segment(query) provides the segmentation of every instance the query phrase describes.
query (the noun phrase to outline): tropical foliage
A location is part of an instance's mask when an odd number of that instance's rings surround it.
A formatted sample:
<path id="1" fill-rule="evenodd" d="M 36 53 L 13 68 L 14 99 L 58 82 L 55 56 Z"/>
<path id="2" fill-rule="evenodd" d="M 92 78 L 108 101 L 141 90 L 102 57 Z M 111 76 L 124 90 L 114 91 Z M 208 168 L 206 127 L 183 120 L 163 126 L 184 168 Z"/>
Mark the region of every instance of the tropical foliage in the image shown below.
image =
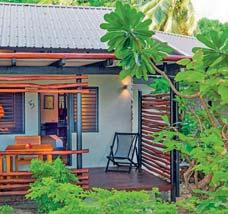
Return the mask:
<path id="1" fill-rule="evenodd" d="M 111 15 L 106 17 L 106 24 L 102 24 L 102 28 L 107 30 L 107 34 L 103 37 L 102 41 L 108 42 L 110 49 L 115 51 L 116 55 L 120 60 L 120 65 L 124 74 L 139 78 L 155 72 L 163 77 L 159 84 L 151 85 L 158 88 L 162 82 L 163 90 L 168 83 L 170 88 L 176 93 L 180 108 L 181 124 L 175 124 L 160 132 L 155 135 L 155 142 L 159 142 L 163 141 L 169 151 L 175 149 L 181 152 L 187 161 L 189 165 L 187 170 L 184 174 L 184 181 L 187 188 L 193 197 L 184 202 L 184 207 L 195 213 L 226 213 L 228 200 L 228 156 L 227 152 L 228 148 L 228 121 L 227 117 L 228 103 L 228 30 L 218 31 L 211 30 L 206 34 L 201 34 L 197 35 L 197 39 L 203 43 L 206 47 L 193 49 L 194 54 L 192 60 L 188 59 L 183 59 L 178 63 L 184 68 L 176 76 L 175 80 L 180 83 L 180 91 L 177 90 L 170 79 L 165 72 L 156 67 L 155 63 L 161 60 L 168 53 L 166 45 L 161 46 L 158 42 L 153 41 L 153 45 L 148 45 L 151 38 L 151 33 L 149 30 L 149 21 L 144 19 L 143 15 L 128 6 L 118 3 L 116 10 Z M 144 52 L 139 49 L 143 43 L 146 50 L 150 50 L 151 55 L 143 56 Z M 124 16 L 124 20 L 128 20 L 132 17 L 140 16 L 140 20 L 136 18 L 131 21 L 123 22 L 120 18 Z M 137 30 L 138 25 L 143 30 L 138 33 Z M 141 71 L 143 75 L 135 75 Z M 153 56 L 159 56 L 156 61 Z M 191 182 L 193 175 L 193 185 Z M 158 50 L 153 47 L 159 47 Z M 121 23 L 121 27 L 117 25 Z"/>
<path id="2" fill-rule="evenodd" d="M 194 10 L 191 0 L 152 0 L 147 3 L 141 7 L 141 11 L 147 16 L 145 17 L 152 20 L 150 27 L 151 30 L 157 30 L 174 33 L 188 35 L 192 35 L 194 31 L 196 26 L 196 22 Z"/>
<path id="3" fill-rule="evenodd" d="M 61 192 L 62 189 L 66 189 L 71 192 L 75 190 L 74 185 L 70 185 L 70 183 L 76 183 L 77 179 L 64 165 L 60 159 L 56 159 L 55 161 L 51 163 L 38 160 L 32 160 L 31 164 L 30 169 L 36 181 L 32 184 L 29 193 L 25 196 L 29 199 L 35 200 L 37 204 L 39 212 L 43 213 L 47 213 L 51 210 L 53 210 L 61 207 L 61 203 L 58 201 L 53 201 L 50 195 L 57 191 L 60 195 L 64 197 Z"/>
<path id="4" fill-rule="evenodd" d="M 13 208 L 7 205 L 3 205 L 5 206 L 0 206 L 0 214 L 12 214 L 13 212 Z"/>
<path id="5" fill-rule="evenodd" d="M 228 29 L 228 23 L 222 23 L 217 20 L 213 20 L 205 18 L 203 18 L 198 21 L 196 31 L 195 29 L 195 34 L 206 34 L 210 31 L 213 30 L 219 32 L 217 31 L 222 31 L 226 29 L 227 27 Z"/>
<path id="6" fill-rule="evenodd" d="M 35 201 L 38 207 L 38 211 L 41 213 L 60 214 L 76 214 L 74 213 L 83 214 L 110 214 L 127 213 L 131 214 L 136 213 L 142 214 L 146 213 L 169 214 L 176 214 L 177 210 L 176 206 L 162 201 L 157 189 L 151 192 L 143 192 L 145 191 L 137 192 L 113 191 L 98 189 L 94 189 L 91 191 L 85 191 L 71 182 L 73 181 L 70 173 L 58 158 L 53 164 L 47 163 L 41 161 L 33 160 L 31 169 L 37 181 L 30 187 L 29 193 L 26 197 Z M 53 176 L 51 172 L 55 172 Z"/>
<path id="7" fill-rule="evenodd" d="M 115 54 L 120 61 L 119 64 L 121 66 L 122 70 L 120 74 L 121 78 L 124 78 L 129 75 L 135 76 L 138 78 L 142 78 L 147 79 L 150 73 L 154 74 L 155 72 L 151 59 L 156 63 L 163 59 L 172 49 L 168 47 L 165 43 L 159 43 L 152 39 L 153 32 L 148 29 L 152 21 L 148 19 L 145 20 L 144 14 L 131 7 L 127 4 L 122 4 L 121 2 L 117 2 L 115 11 L 105 15 L 104 18 L 106 23 L 101 24 L 101 28 L 107 30 L 107 34 L 102 37 L 101 41 L 106 42 L 109 47 L 109 51 L 114 51 Z"/>

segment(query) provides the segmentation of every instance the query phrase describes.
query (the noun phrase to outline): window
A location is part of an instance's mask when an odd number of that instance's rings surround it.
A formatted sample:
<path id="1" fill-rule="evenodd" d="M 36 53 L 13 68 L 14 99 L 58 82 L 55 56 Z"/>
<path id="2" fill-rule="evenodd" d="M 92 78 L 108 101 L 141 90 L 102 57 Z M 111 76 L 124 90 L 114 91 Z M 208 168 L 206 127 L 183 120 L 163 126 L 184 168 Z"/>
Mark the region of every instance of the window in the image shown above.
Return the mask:
<path id="1" fill-rule="evenodd" d="M 1 110 L 0 119 L 0 134 L 20 134 L 24 133 L 24 94 L 22 93 L 0 93 L 0 112 Z"/>
<path id="2" fill-rule="evenodd" d="M 90 87 L 89 89 L 90 93 L 88 94 L 82 94 L 82 131 L 85 132 L 98 132 L 98 88 L 96 87 Z M 76 120 L 77 122 L 77 96 L 75 93 L 74 98 L 74 115 L 75 125 L 77 125 Z"/>

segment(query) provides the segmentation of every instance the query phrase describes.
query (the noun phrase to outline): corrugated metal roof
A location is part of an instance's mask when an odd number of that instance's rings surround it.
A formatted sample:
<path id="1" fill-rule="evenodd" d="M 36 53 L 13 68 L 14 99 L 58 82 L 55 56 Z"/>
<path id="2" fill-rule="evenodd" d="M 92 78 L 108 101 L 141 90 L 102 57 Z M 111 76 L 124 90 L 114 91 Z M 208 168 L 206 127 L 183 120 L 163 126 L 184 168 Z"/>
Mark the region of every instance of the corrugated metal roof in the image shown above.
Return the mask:
<path id="1" fill-rule="evenodd" d="M 111 8 L 95 7 L 68 7 L 64 6 L 44 5 L 18 4 L 0 3 L 0 48 L 19 49 L 27 48 L 54 51 L 54 50 L 65 51 L 106 51 L 106 45 L 100 41 L 101 36 L 105 33 L 100 27 L 100 24 L 104 21 L 103 16 L 111 11 Z M 167 42 L 179 53 L 185 55 L 191 55 L 191 49 L 196 46 L 200 46 L 200 43 L 194 38 L 161 32 L 157 32 L 153 37 L 159 40 Z"/>
<path id="2" fill-rule="evenodd" d="M 155 35 L 152 37 L 158 40 L 163 42 L 167 42 L 171 48 L 172 47 L 176 52 L 179 52 L 179 54 L 187 56 L 192 56 L 192 48 L 197 47 L 205 47 L 203 44 L 194 37 L 187 36 L 170 33 L 163 32 L 159 31 L 156 31 Z"/>

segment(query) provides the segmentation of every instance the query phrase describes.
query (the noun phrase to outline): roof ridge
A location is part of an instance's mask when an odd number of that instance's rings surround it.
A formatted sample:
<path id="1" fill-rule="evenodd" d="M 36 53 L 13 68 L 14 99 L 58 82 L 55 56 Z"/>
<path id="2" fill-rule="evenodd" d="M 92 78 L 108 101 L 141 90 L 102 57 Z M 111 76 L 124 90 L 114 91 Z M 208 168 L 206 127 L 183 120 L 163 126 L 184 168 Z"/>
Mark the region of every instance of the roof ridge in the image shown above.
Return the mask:
<path id="1" fill-rule="evenodd" d="M 22 6 L 20 7 L 24 6 L 37 7 L 37 8 L 39 7 L 43 7 L 60 8 L 71 8 L 84 9 L 88 9 L 105 10 L 112 11 L 112 7 L 103 7 L 87 6 L 82 6 L 78 5 L 74 6 L 58 5 L 44 4 L 40 4 L 24 3 L 18 3 L 4 2 L 0 2 L 0 7 L 1 5 L 14 6 Z"/>
<path id="2" fill-rule="evenodd" d="M 179 34 L 168 32 L 156 30 L 154 30 L 155 34 L 156 32 L 169 35 L 173 36 L 186 38 L 196 40 L 196 37 L 187 35 Z"/>

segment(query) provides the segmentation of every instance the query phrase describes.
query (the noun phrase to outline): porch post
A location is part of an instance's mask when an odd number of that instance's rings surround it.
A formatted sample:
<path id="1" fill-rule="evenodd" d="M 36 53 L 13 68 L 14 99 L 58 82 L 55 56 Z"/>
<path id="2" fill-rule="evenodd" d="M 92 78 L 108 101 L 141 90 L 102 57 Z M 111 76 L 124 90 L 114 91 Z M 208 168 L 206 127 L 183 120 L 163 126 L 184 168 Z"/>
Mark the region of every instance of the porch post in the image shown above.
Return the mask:
<path id="1" fill-rule="evenodd" d="M 139 136 L 138 145 L 138 165 L 140 171 L 142 167 L 142 91 L 138 91 L 138 132 Z"/>
<path id="2" fill-rule="evenodd" d="M 67 97 L 67 111 L 68 119 L 67 123 L 68 121 L 67 138 L 67 148 L 68 150 L 72 150 L 73 149 L 72 146 L 72 133 L 75 132 L 75 128 L 74 115 L 74 95 L 72 94 L 68 94 Z M 68 159 L 69 162 L 72 166 L 72 160 L 75 160 L 73 159 L 72 159 L 72 155 L 70 155 Z"/>
<path id="3" fill-rule="evenodd" d="M 174 150 L 170 152 L 170 175 L 170 177 L 172 189 L 171 190 L 171 201 L 176 201 L 176 197 L 180 195 L 180 191 L 179 166 L 179 152 L 175 150 Z M 175 99 L 176 99 L 176 94 L 170 88 L 170 124 L 171 126 L 175 126 L 178 130 L 178 105 Z M 175 83 L 174 76 L 175 74 L 169 76 L 169 77 L 178 90 L 178 85 L 179 84 Z M 167 63 L 164 63 L 164 70 L 168 72 Z M 170 70 L 169 73 L 171 73 Z"/>
<path id="4" fill-rule="evenodd" d="M 82 150 L 82 95 L 81 93 L 77 93 L 77 131 L 76 129 L 77 133 L 77 150 Z M 81 169 L 82 167 L 82 154 L 77 154 L 77 169 Z M 79 79 L 75 80 L 79 83 L 81 82 L 81 79 Z"/>

